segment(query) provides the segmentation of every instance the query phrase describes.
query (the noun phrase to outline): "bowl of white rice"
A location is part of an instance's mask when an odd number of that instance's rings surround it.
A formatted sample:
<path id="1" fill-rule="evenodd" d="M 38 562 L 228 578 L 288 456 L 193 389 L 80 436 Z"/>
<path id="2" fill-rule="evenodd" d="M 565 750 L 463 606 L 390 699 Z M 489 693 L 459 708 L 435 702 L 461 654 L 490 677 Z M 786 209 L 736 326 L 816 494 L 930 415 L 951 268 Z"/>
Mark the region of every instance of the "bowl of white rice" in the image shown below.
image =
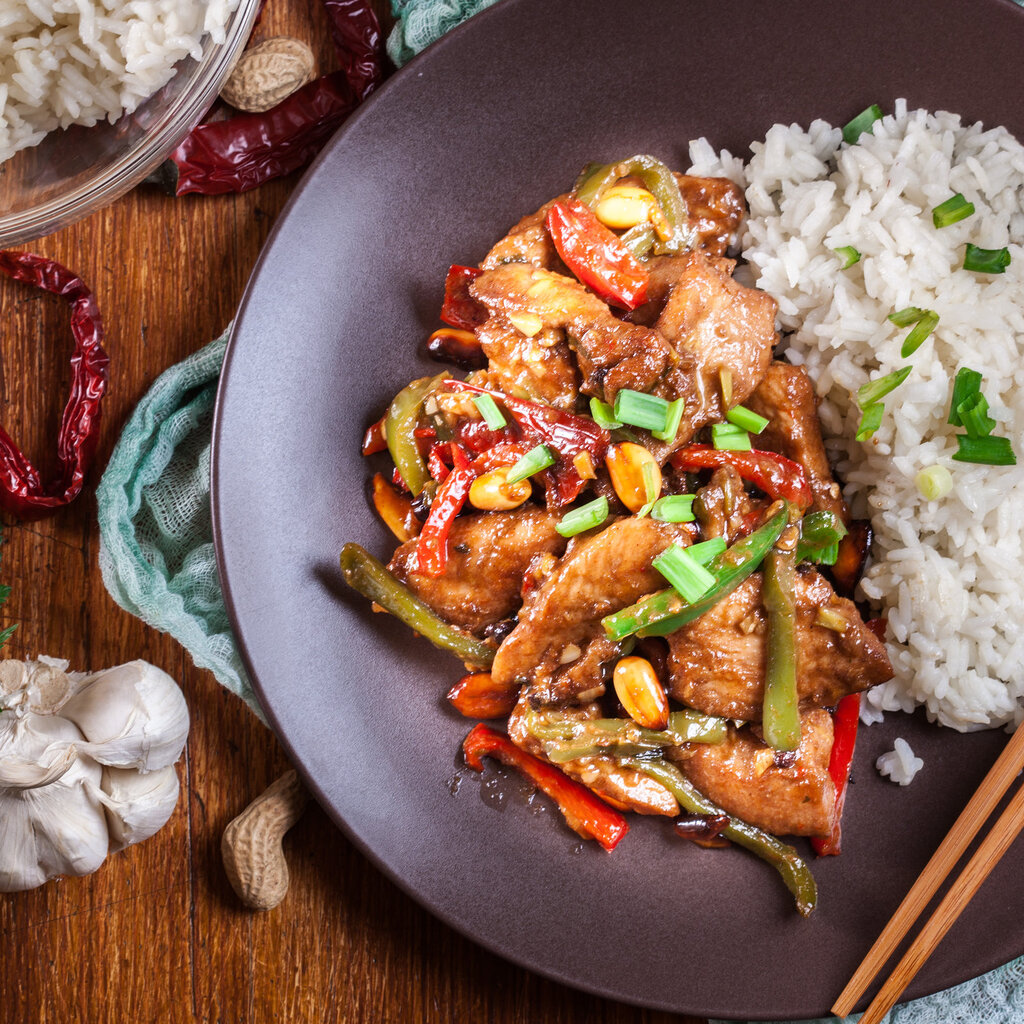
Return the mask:
<path id="1" fill-rule="evenodd" d="M 0 246 L 16 245 L 45 235 L 100 209 L 137 184 L 168 155 L 214 102 L 255 21 L 260 0 L 0 0 Z"/>

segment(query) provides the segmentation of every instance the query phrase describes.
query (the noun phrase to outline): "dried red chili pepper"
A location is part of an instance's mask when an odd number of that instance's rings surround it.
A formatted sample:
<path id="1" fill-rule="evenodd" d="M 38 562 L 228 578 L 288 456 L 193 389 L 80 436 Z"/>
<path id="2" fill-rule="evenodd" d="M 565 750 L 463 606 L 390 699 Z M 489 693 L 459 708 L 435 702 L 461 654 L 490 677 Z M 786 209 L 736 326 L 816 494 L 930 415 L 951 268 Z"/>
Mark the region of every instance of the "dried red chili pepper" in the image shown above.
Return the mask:
<path id="1" fill-rule="evenodd" d="M 818 855 L 839 855 L 841 847 L 841 820 L 855 748 L 859 717 L 861 694 L 848 694 L 840 700 L 833 714 L 833 744 L 830 756 L 829 771 L 836 793 L 831 832 L 828 838 L 813 837 L 811 843 Z"/>
<path id="2" fill-rule="evenodd" d="M 448 536 L 452 525 L 468 497 L 471 486 L 476 474 L 472 467 L 466 466 L 452 470 L 440 485 L 418 539 L 416 553 L 417 570 L 428 576 L 439 576 L 444 573 L 448 556 Z"/>
<path id="3" fill-rule="evenodd" d="M 440 319 L 453 328 L 470 331 L 483 324 L 487 317 L 487 308 L 469 293 L 469 284 L 484 272 L 480 268 L 453 264 L 446 275 L 444 300 L 440 314 Z"/>
<path id="4" fill-rule="evenodd" d="M 14 443 L 4 429 L 0 426 L 0 508 L 23 519 L 40 518 L 69 503 L 79 494 L 97 446 L 100 418 L 100 403 L 107 381 L 108 358 L 102 346 L 103 330 L 101 318 L 92 293 L 79 277 L 57 262 L 31 253 L 2 251 L 0 255 L 0 269 L 10 277 L 64 298 L 69 304 L 71 312 L 70 324 L 75 346 L 71 359 L 72 373 L 71 392 L 64 410 L 57 444 L 59 471 L 55 480 L 44 485 L 38 471 Z"/>
<path id="5" fill-rule="evenodd" d="M 718 450 L 706 445 L 692 444 L 681 449 L 671 457 L 670 461 L 675 468 L 687 471 L 695 471 L 706 468 L 719 468 L 727 464 L 735 468 L 741 477 L 753 483 L 773 499 L 783 498 L 801 509 L 809 508 L 813 500 L 813 495 L 804 470 L 800 464 L 775 453 L 757 450 L 746 451 Z"/>

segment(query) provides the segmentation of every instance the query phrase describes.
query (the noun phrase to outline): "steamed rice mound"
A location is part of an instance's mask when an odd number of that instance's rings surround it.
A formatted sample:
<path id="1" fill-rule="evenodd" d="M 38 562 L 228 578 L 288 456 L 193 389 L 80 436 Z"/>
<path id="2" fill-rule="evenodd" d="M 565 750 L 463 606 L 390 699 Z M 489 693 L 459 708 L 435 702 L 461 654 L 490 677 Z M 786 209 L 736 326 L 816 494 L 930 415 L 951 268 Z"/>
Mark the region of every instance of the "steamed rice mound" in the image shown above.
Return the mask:
<path id="1" fill-rule="evenodd" d="M 925 706 L 931 719 L 964 731 L 1021 721 L 1024 675 L 1024 148 L 1004 129 L 962 124 L 957 114 L 909 111 L 902 101 L 854 145 L 843 144 L 840 130 L 818 120 L 808 128 L 777 125 L 753 149 L 750 164 L 713 151 L 704 140 L 691 144 L 692 174 L 725 173 L 744 186 L 751 213 L 741 245 L 755 284 L 778 298 L 784 350 L 789 361 L 806 366 L 817 387 L 826 442 L 854 516 L 870 517 L 875 534 L 873 560 L 861 584 L 863 596 L 888 618 L 894 680 L 868 692 L 864 704 L 864 717 L 877 719 L 882 711 Z M 1021 464 L 1008 468 L 953 462 L 959 429 L 947 423 L 954 375 L 963 365 L 979 371 L 998 435 L 1008 437 Z M 862 383 L 909 364 L 914 368 L 904 384 L 885 398 L 883 424 L 870 442 L 854 441 L 860 418 L 855 394 Z M 932 309 L 941 316 L 935 332 L 905 360 L 899 351 L 908 329 L 894 327 L 887 314 L 910 306 Z M 962 270 L 967 241 L 991 250 L 1007 246 L 1013 262 L 1001 276 Z M 935 229 L 930 210 L 958 191 L 976 206 L 976 214 L 950 227 Z M 954 490 L 942 499 L 928 502 L 914 485 L 917 472 L 935 464 L 951 472 Z M 834 249 L 852 245 L 863 257 L 846 271 Z"/>
<path id="2" fill-rule="evenodd" d="M 174 65 L 186 56 L 200 59 L 203 38 L 208 32 L 215 43 L 224 42 L 226 22 L 239 0 L 0 0 L 0 163 L 21 149 L 38 144 L 48 132 L 75 124 L 90 126 L 105 118 L 113 122 L 164 86 L 174 74 Z"/>

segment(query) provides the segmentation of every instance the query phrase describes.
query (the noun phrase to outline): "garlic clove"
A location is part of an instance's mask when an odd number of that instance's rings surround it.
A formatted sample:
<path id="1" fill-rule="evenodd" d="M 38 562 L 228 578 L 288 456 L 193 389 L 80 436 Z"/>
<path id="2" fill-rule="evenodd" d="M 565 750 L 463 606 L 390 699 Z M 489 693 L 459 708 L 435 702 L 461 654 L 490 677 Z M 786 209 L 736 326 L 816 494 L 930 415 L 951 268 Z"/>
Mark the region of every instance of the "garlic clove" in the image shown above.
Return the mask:
<path id="1" fill-rule="evenodd" d="M 116 851 L 150 837 L 166 823 L 175 809 L 179 794 L 179 784 L 176 768 L 172 765 L 162 769 L 142 774 L 133 769 L 107 767 L 103 769 L 102 786 L 111 842 L 111 850 Z"/>
<path id="2" fill-rule="evenodd" d="M 0 661 L 0 708 L 10 709 L 21 715 L 29 711 L 42 715 L 51 715 L 57 712 L 72 692 L 73 684 L 66 672 L 68 661 L 41 656 L 38 660 L 26 662 L 12 659 Z"/>
<path id="3" fill-rule="evenodd" d="M 140 659 L 80 679 L 77 691 L 61 709 L 61 715 L 77 724 L 88 741 L 81 749 L 102 764 L 148 771 L 165 768 L 180 757 L 188 734 L 189 720 L 186 702 L 178 685 L 167 673 Z"/>

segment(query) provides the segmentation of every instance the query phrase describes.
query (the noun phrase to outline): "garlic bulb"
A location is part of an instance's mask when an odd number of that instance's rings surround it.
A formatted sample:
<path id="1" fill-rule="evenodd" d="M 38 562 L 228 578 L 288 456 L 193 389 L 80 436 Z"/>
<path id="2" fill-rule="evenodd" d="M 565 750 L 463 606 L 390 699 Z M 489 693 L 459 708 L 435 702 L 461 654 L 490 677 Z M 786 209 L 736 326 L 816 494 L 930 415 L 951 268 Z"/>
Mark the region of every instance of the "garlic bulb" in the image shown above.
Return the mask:
<path id="1" fill-rule="evenodd" d="M 174 765 L 183 750 L 190 722 L 182 691 L 169 675 L 144 661 L 136 661 L 97 673 L 67 673 L 67 662 L 42 657 L 36 662 L 0 661 L 0 822 L 0 891 L 15 891 L 34 887 L 57 875 L 82 875 L 96 870 L 109 852 L 150 837 L 168 820 L 178 800 L 178 781 Z"/>

